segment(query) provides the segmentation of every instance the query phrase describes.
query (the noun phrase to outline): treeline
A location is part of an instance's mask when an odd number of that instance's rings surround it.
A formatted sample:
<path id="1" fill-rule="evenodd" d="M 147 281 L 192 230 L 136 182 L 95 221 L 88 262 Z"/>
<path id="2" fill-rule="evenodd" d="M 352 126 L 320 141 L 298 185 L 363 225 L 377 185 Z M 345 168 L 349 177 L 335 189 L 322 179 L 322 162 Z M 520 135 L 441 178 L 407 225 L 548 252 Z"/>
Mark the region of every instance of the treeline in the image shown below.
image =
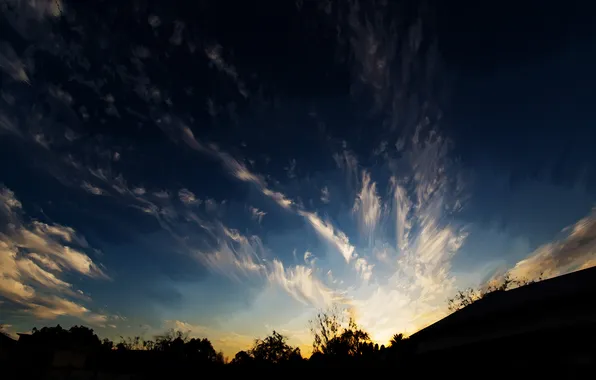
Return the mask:
<path id="1" fill-rule="evenodd" d="M 353 319 L 349 319 L 344 323 L 343 311 L 338 308 L 318 314 L 310 323 L 313 336 L 313 353 L 308 359 L 303 356 L 300 349 L 289 344 L 287 337 L 275 331 L 261 339 L 256 339 L 250 348 L 239 352 L 232 358 L 225 358 L 222 352 L 217 352 L 208 338 L 190 338 L 187 332 L 170 330 L 149 340 L 138 337 L 123 337 L 117 342 L 107 339 L 101 340 L 92 329 L 84 326 L 74 326 L 69 329 L 64 329 L 59 325 L 52 327 L 34 328 L 31 334 L 21 338 L 23 347 L 37 350 L 44 349 L 53 351 L 63 350 L 81 353 L 111 361 L 126 358 L 129 368 L 137 357 L 142 357 L 154 363 L 141 363 L 146 366 L 156 365 L 160 362 L 183 367 L 202 365 L 214 366 L 247 367 L 276 366 L 299 366 L 310 365 L 314 366 L 343 365 L 347 363 L 362 365 L 377 365 L 407 354 L 408 340 L 401 334 L 396 334 L 387 347 L 373 343 L 368 333 L 357 326 Z"/>
<path id="2" fill-rule="evenodd" d="M 176 366 L 180 368 L 193 368 L 197 366 L 225 366 L 239 368 L 247 367 L 276 366 L 381 366 L 385 363 L 408 363 L 413 357 L 415 343 L 401 334 L 395 334 L 387 346 L 373 343 L 368 333 L 356 324 L 344 309 L 337 307 L 319 313 L 310 322 L 310 330 L 313 338 L 312 347 L 312 354 L 308 359 L 303 356 L 299 348 L 290 345 L 287 337 L 275 331 L 261 339 L 256 339 L 250 348 L 239 352 L 232 358 L 225 358 L 222 352 L 216 350 L 207 338 L 190 338 L 188 332 L 170 330 L 149 340 L 138 337 L 122 337 L 116 342 L 106 339 L 101 340 L 90 328 L 83 326 L 74 326 L 67 330 L 59 325 L 55 327 L 34 328 L 31 335 L 26 336 L 24 346 L 37 349 L 66 350 L 85 353 L 96 357 L 99 362 L 111 361 L 119 363 L 116 367 L 144 366 L 151 368 Z M 515 280 L 506 275 L 500 282 L 481 289 L 460 291 L 456 296 L 448 301 L 449 310 L 456 311 L 467 306 L 493 292 L 504 291 L 540 280 L 528 281 Z"/>

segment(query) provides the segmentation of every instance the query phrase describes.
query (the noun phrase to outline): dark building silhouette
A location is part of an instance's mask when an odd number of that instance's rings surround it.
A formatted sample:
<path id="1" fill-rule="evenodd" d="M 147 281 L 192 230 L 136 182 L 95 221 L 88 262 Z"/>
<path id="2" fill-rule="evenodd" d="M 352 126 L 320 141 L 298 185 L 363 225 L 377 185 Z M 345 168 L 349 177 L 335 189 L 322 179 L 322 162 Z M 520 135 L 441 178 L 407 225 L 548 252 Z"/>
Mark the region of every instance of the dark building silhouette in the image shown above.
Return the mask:
<path id="1" fill-rule="evenodd" d="M 6 334 L 0 332 L 0 364 L 3 365 L 7 364 L 11 361 L 13 356 L 16 349 L 17 341 L 12 338 Z"/>
<path id="2" fill-rule="evenodd" d="M 416 333 L 411 336 L 412 352 L 418 361 L 455 366 L 486 366 L 495 370 L 523 369 L 543 372 L 572 370 L 581 372 L 596 367 L 596 267 L 509 290 L 490 293 L 483 298 Z"/>

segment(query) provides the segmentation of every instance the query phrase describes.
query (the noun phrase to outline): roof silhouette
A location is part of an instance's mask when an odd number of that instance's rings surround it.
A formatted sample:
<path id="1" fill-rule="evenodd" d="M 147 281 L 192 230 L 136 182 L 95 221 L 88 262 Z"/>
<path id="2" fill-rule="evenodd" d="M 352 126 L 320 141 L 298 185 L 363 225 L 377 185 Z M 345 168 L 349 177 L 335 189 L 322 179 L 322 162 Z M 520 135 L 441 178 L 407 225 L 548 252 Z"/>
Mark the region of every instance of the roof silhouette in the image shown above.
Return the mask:
<path id="1" fill-rule="evenodd" d="M 587 323 L 594 323 L 596 315 L 596 303 L 591 300 L 596 299 L 596 267 L 594 267 L 506 291 L 498 291 L 488 294 L 483 298 L 412 335 L 411 339 L 417 342 L 421 352 L 461 345 L 544 329 L 557 328 Z"/>

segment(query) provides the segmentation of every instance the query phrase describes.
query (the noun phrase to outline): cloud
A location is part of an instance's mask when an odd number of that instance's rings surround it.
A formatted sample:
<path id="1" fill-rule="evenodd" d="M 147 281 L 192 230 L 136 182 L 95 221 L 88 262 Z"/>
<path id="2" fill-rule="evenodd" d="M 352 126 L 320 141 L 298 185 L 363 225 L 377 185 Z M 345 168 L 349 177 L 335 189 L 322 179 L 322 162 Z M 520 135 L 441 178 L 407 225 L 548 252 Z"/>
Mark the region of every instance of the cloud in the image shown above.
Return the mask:
<path id="1" fill-rule="evenodd" d="M 14 120 L 12 120 L 4 114 L 0 112 L 0 132 L 4 131 L 12 135 L 14 135 L 20 138 L 24 138 L 18 126 L 18 122 Z"/>
<path id="2" fill-rule="evenodd" d="M 4 242 L 8 242 L 15 249 L 36 253 L 36 256 L 45 256 L 46 261 L 51 259 L 57 266 L 74 270 L 90 277 L 107 277 L 100 268 L 84 253 L 64 243 L 75 244 L 83 248 L 88 247 L 85 239 L 76 235 L 75 231 L 71 228 L 55 224 L 51 225 L 36 221 L 32 222 L 28 225 L 23 224 L 20 217 L 21 203 L 14 197 L 14 193 L 8 189 L 3 187 L 0 191 L 0 206 L 3 213 L 2 217 L 9 222 L 6 232 L 2 234 Z"/>
<path id="3" fill-rule="evenodd" d="M 180 189 L 178 193 L 179 198 L 181 202 L 187 205 L 190 205 L 200 203 L 200 200 L 195 197 L 195 194 L 187 189 Z"/>
<path id="4" fill-rule="evenodd" d="M 29 83 L 29 78 L 25 70 L 25 65 L 19 58 L 15 52 L 11 45 L 3 41 L 0 44 L 0 70 L 4 71 L 8 76 L 12 77 L 13 80 L 26 83 Z"/>
<path id="5" fill-rule="evenodd" d="M 61 290 L 62 289 L 70 289 L 72 285 L 60 279 L 55 275 L 38 266 L 35 262 L 27 258 L 24 258 L 17 261 L 18 269 L 22 276 L 30 279 L 49 289 Z"/>
<path id="6" fill-rule="evenodd" d="M 374 236 L 375 229 L 379 221 L 381 214 L 381 199 L 377 194 L 376 183 L 372 181 L 368 172 L 364 171 L 362 173 L 362 186 L 361 190 L 357 195 L 353 208 L 353 212 L 357 215 L 361 233 L 365 235 L 371 244 Z"/>
<path id="7" fill-rule="evenodd" d="M 46 233 L 43 229 L 46 225 L 35 221 L 32 228 L 23 227 L 13 230 L 12 239 L 16 247 L 43 255 L 54 260 L 57 265 L 64 269 L 71 269 L 89 277 L 108 278 L 101 268 L 94 263 L 89 256 L 75 248 L 65 245 L 58 239 L 50 234 Z M 54 225 L 54 227 L 63 227 Z"/>
<path id="8" fill-rule="evenodd" d="M 454 280 L 449 272 L 450 262 L 466 235 L 458 226 L 444 220 L 445 210 L 452 210 L 445 165 L 444 140 L 424 140 L 417 134 L 412 141 L 400 140 L 399 149 L 403 154 L 404 171 L 390 169 L 391 197 L 384 202 L 379 195 L 382 180 L 374 181 L 347 146 L 333 156 L 337 166 L 347 174 L 349 183 L 358 192 L 354 207 L 361 233 L 368 237 L 370 247 L 357 247 L 342 230 L 318 210 L 305 208 L 300 201 L 288 197 L 285 190 L 267 177 L 252 171 L 242 158 L 234 157 L 215 145 L 196 139 L 189 127 L 173 115 L 161 115 L 154 121 L 174 140 L 219 161 L 232 177 L 253 187 L 292 216 L 298 215 L 330 246 L 341 254 L 350 270 L 332 269 L 350 285 L 349 290 L 362 307 L 360 316 L 367 326 L 378 331 L 386 331 L 392 322 L 377 319 L 380 314 L 394 319 L 400 310 L 389 309 L 388 304 L 413 305 L 422 314 L 433 313 Z M 259 237 L 226 227 L 211 214 L 205 218 L 198 207 L 187 207 L 199 201 L 188 189 L 170 192 L 140 187 L 129 187 L 122 176 L 113 175 L 110 170 L 90 170 L 82 168 L 76 185 L 93 195 L 113 194 L 118 200 L 155 218 L 185 252 L 192 252 L 207 268 L 244 283 L 247 278 L 263 279 L 282 288 L 293 297 L 308 305 L 326 305 L 337 297 L 337 292 L 325 286 L 316 276 L 319 270 L 309 258 L 309 266 L 288 267 L 272 252 L 267 251 Z M 348 18 L 352 34 L 349 40 L 357 65 L 355 78 L 373 90 L 375 103 L 381 108 L 403 114 L 398 98 L 407 98 L 399 87 L 407 90 L 415 60 L 411 55 L 416 53 L 420 45 L 420 27 L 416 24 L 399 44 L 393 29 L 379 24 L 383 17 L 359 18 L 354 12 Z M 60 226 L 18 224 L 10 234 L 14 242 L 9 248 L 15 250 L 14 268 L 5 277 L 22 285 L 10 284 L 13 296 L 25 300 L 36 299 L 38 286 L 54 291 L 70 288 L 64 280 L 66 272 L 76 272 L 86 277 L 102 277 L 103 271 L 86 253 L 86 247 L 67 239 L 68 235 L 49 232 L 49 227 L 64 228 Z M 240 92 L 246 96 L 235 67 L 226 61 L 223 48 L 215 43 L 203 50 L 211 64 L 237 84 Z M 41 315 L 53 316 L 67 313 L 88 316 L 86 308 L 54 301 L 52 305 L 39 304 L 35 311 Z M 142 75 L 135 78 L 143 93 L 142 97 L 154 104 L 165 99 L 165 91 L 154 86 Z M 206 236 L 206 244 L 194 244 L 195 231 L 187 233 L 185 221 L 193 221 Z M 396 46 L 403 47 L 408 55 L 399 69 L 390 67 L 396 56 Z M 375 262 L 375 238 L 378 233 L 378 243 L 388 243 L 383 252 L 383 266 Z M 385 209 L 389 210 L 396 228 L 382 228 L 381 212 Z M 153 28 L 164 29 L 158 17 L 152 15 L 149 21 Z M 265 212 L 251 207 L 251 216 L 260 222 Z M 321 202 L 330 203 L 328 187 L 321 189 Z M 373 270 L 389 272 L 389 279 L 373 277 Z M 389 143 L 378 154 L 384 157 L 389 154 L 393 144 Z M 287 175 L 294 177 L 295 161 L 291 161 Z M 171 36 L 171 43 L 178 44 L 181 40 L 181 34 Z M 356 275 L 359 284 L 354 287 L 349 276 Z M 395 236 L 381 236 L 387 230 L 395 230 Z M 146 52 L 133 57 L 140 62 L 140 55 L 146 58 L 150 55 Z M 339 193 L 334 195 L 334 201 L 341 202 Z M 422 122 L 422 118 L 414 117 L 412 123 Z M 215 203 L 204 201 L 207 209 Z M 178 201 L 169 196 L 178 193 Z M 316 265 L 325 265 L 322 258 Z M 406 323 L 414 325 L 412 317 Z"/>
<path id="9" fill-rule="evenodd" d="M 95 324 L 100 324 L 107 321 L 108 317 L 105 315 L 94 313 L 89 310 L 85 307 L 81 305 L 60 297 L 52 296 L 41 301 L 45 304 L 30 304 L 29 309 L 34 316 L 41 319 L 54 319 L 60 316 L 68 315 L 76 317 L 88 323 Z"/>
<path id="10" fill-rule="evenodd" d="M 390 13 L 399 14 L 407 11 L 402 8 L 404 4 L 389 2 L 378 3 L 372 7 L 357 2 L 349 3 L 349 12 L 346 18 L 347 26 L 337 34 L 342 45 L 347 44 L 352 57 L 353 93 L 356 95 L 364 92 L 373 99 L 373 112 L 388 116 L 383 124 L 391 130 L 402 130 L 402 137 L 407 137 L 426 116 L 435 117 L 433 108 L 437 107 L 437 97 L 443 95 L 432 86 L 439 78 L 440 58 L 435 37 L 427 33 L 433 29 L 426 27 L 425 11 L 419 11 L 417 19 L 412 22 L 402 23 L 395 19 L 390 20 L 385 16 Z"/>
<path id="11" fill-rule="evenodd" d="M 342 255 L 348 264 L 352 258 L 355 248 L 354 246 L 350 244 L 349 239 L 346 234 L 341 231 L 335 230 L 330 222 L 326 222 L 321 219 L 314 213 L 303 211 L 298 211 L 299 215 L 303 216 L 310 224 L 319 235 L 321 237 L 337 249 Z"/>
<path id="12" fill-rule="evenodd" d="M 395 220 L 395 226 L 396 246 L 399 251 L 404 251 L 407 247 L 409 239 L 409 232 L 411 227 L 411 223 L 409 217 L 412 207 L 412 202 L 410 201 L 404 188 L 398 184 L 398 180 L 394 177 L 391 177 L 391 181 L 393 189 L 393 209 Z"/>
<path id="13" fill-rule="evenodd" d="M 16 279 L 8 277 L 4 272 L 0 277 L 0 294 L 9 299 L 18 303 L 22 303 L 28 300 L 33 298 L 35 295 L 35 290 L 31 287 L 23 283 Z"/>
<path id="14" fill-rule="evenodd" d="M 201 262 L 209 268 L 236 281 L 240 282 L 255 275 L 261 275 L 266 269 L 265 264 L 263 261 L 264 248 L 260 239 L 256 236 L 246 237 L 235 230 L 228 228 L 220 223 L 212 233 L 212 235 L 216 240 L 216 247 L 209 250 L 195 250 L 195 257 Z"/>
<path id="15" fill-rule="evenodd" d="M 83 306 L 67 299 L 63 296 L 80 298 L 73 286 L 61 277 L 68 271 L 77 272 L 87 277 L 108 279 L 107 274 L 81 250 L 89 248 L 87 241 L 72 228 L 56 224 L 49 225 L 38 221 L 23 223 L 22 205 L 9 189 L 2 187 L 0 191 L 0 220 L 8 222 L 0 227 L 4 232 L 0 233 L 0 295 L 21 306 L 38 318 L 51 319 L 64 315 L 74 316 L 90 323 L 100 323 L 106 316 L 94 313 Z"/>
<path id="16" fill-rule="evenodd" d="M 188 146 L 200 152 L 219 159 L 230 173 L 236 178 L 241 181 L 253 184 L 262 194 L 271 199 L 282 208 L 301 216 L 309 223 L 322 238 L 337 248 L 347 262 L 351 259 L 354 248 L 350 243 L 346 234 L 334 228 L 331 222 L 321 220 L 316 214 L 305 210 L 281 192 L 271 190 L 263 177 L 252 172 L 242 163 L 227 153 L 222 151 L 214 144 L 207 146 L 195 139 L 194 135 L 188 127 L 181 122 L 174 126 L 175 138 L 177 133 L 182 135 L 185 142 Z M 172 128 L 166 128 L 162 126 L 163 130 L 172 135 Z"/>
<path id="17" fill-rule="evenodd" d="M 529 280 L 541 277 L 545 279 L 561 275 L 573 271 L 590 267 L 596 265 L 596 209 L 593 209 L 590 214 L 563 230 L 566 236 L 561 239 L 541 246 L 537 249 L 525 259 L 518 262 L 509 272 L 514 278 L 529 279 Z"/>
<path id="18" fill-rule="evenodd" d="M 205 54 L 212 64 L 216 67 L 218 71 L 223 72 L 229 78 L 237 85 L 238 92 L 244 97 L 248 97 L 248 92 L 244 84 L 240 79 L 236 69 L 233 65 L 226 62 L 223 56 L 223 47 L 218 44 L 214 44 L 205 48 Z"/>
<path id="19" fill-rule="evenodd" d="M 249 209 L 250 210 L 252 219 L 255 220 L 260 224 L 263 218 L 267 213 L 256 208 L 251 206 Z"/>
<path id="20" fill-rule="evenodd" d="M 174 23 L 174 30 L 172 35 L 169 40 L 170 43 L 177 46 L 181 45 L 183 39 L 182 34 L 186 25 L 182 22 L 177 20 Z"/>
<path id="21" fill-rule="evenodd" d="M 13 210 L 22 209 L 22 203 L 16 199 L 13 192 L 5 187 L 0 187 L 0 206 L 2 209 L 3 213 L 10 217 L 13 213 Z"/>
<path id="22" fill-rule="evenodd" d="M 103 189 L 111 189 L 115 191 L 111 194 L 115 201 L 138 210 L 155 218 L 159 225 L 174 238 L 177 242 L 182 244 L 183 238 L 174 232 L 174 223 L 179 219 L 179 211 L 176 206 L 172 201 L 171 192 L 162 189 L 151 191 L 141 186 L 129 186 L 126 180 L 122 174 L 116 174 L 109 170 L 101 168 L 93 168 L 77 165 L 78 176 L 88 176 L 90 180 L 99 183 Z M 189 206 L 183 201 L 191 201 L 190 192 L 182 191 L 183 200 L 181 201 L 185 206 Z M 196 203 L 201 204 L 200 200 L 196 199 Z M 106 194 L 106 190 L 102 190 Z"/>
<path id="23" fill-rule="evenodd" d="M 277 279 L 277 283 L 293 297 L 297 297 L 300 302 L 314 302 L 318 305 L 322 305 L 321 299 L 329 299 L 323 284 L 316 279 L 313 273 L 306 273 L 300 266 L 284 269 L 285 277 L 280 272 L 279 264 L 265 259 L 268 255 L 260 238 L 256 236 L 245 236 L 236 230 L 229 228 L 219 221 L 211 213 L 208 219 L 200 216 L 200 210 L 176 209 L 171 202 L 168 191 L 150 192 L 141 187 L 130 188 L 121 175 L 115 176 L 108 171 L 100 169 L 89 169 L 90 173 L 106 187 L 115 189 L 120 196 L 133 202 L 133 206 L 155 217 L 163 228 L 167 230 L 184 251 L 189 253 L 210 270 L 239 282 L 249 281 L 253 279 L 270 280 Z M 345 234 L 334 228 L 331 222 L 321 220 L 316 214 L 305 211 L 282 193 L 271 190 L 263 178 L 252 172 L 242 163 L 213 145 L 206 145 L 195 140 L 193 134 L 186 126 L 181 129 L 183 138 L 191 148 L 219 158 L 232 175 L 241 181 L 250 183 L 281 207 L 306 219 L 323 239 L 339 250 L 347 262 L 351 258 L 354 248 Z M 180 234 L 177 227 L 182 217 L 196 223 L 207 236 L 199 245 Z M 187 206 L 193 203 L 194 195 L 185 188 L 178 192 L 182 205 Z M 251 215 L 259 222 L 266 213 L 251 206 Z M 214 201 L 208 199 L 204 202 L 206 212 Z M 310 297 L 306 289 L 313 289 L 317 291 Z M 308 286 L 307 280 L 313 283 Z M 155 198 L 151 200 L 148 194 Z"/>
<path id="24" fill-rule="evenodd" d="M 316 258 L 310 251 L 306 251 L 304 254 L 304 261 L 305 263 L 310 265 L 314 265 Z"/>
<path id="25" fill-rule="evenodd" d="M 347 176 L 348 184 L 351 186 L 355 186 L 358 181 L 358 166 L 359 168 L 358 160 L 354 154 L 348 150 L 344 148 L 343 152 L 333 154 L 333 158 L 336 163 L 337 167 L 345 172 Z M 344 147 L 347 145 L 344 141 Z"/>
<path id="26" fill-rule="evenodd" d="M 10 9 L 16 11 L 24 16 L 40 20 L 47 18 L 55 18 L 61 16 L 65 10 L 65 6 L 61 0 L 45 0 L 31 1 L 9 0 L 6 2 L 10 4 Z"/>
<path id="27" fill-rule="evenodd" d="M 457 167 L 448 160 L 447 141 L 431 130 L 423 140 L 420 133 L 416 133 L 409 142 L 409 149 L 403 151 L 399 159 L 391 163 L 390 167 L 394 168 L 389 184 L 392 196 L 379 207 L 388 209 L 395 227 L 395 244 L 390 244 L 387 236 L 378 236 L 382 245 L 362 250 L 355 261 L 356 270 L 362 278 L 375 279 L 370 273 L 377 268 L 373 260 L 377 260 L 381 264 L 377 269 L 388 276 L 382 284 L 377 280 L 371 283 L 364 282 L 355 292 L 353 304 L 359 321 L 378 341 L 385 341 L 399 329 L 411 333 L 445 315 L 445 300 L 454 290 L 455 279 L 450 271 L 451 261 L 465 240 L 467 233 L 463 227 L 446 218 L 446 213 L 459 210 L 459 188 L 452 183 L 452 179 L 457 173 Z M 365 189 L 370 193 L 370 183 Z M 363 178 L 363 184 L 368 180 Z"/>
<path id="28" fill-rule="evenodd" d="M 270 282 L 278 285 L 295 299 L 306 305 L 313 306 L 317 308 L 326 308 L 331 306 L 337 302 L 344 302 L 344 299 L 335 292 L 327 287 L 313 275 L 313 269 L 300 265 L 295 266 L 291 268 L 285 268 L 281 261 L 274 259 L 271 270 L 268 274 L 268 278 Z"/>
<path id="29" fill-rule="evenodd" d="M 219 70 L 224 72 L 235 80 L 237 79 L 238 75 L 235 69 L 232 65 L 227 64 L 224 60 L 222 56 L 223 52 L 223 49 L 221 45 L 211 45 L 205 49 L 205 53 L 207 57 L 215 66 Z"/>
<path id="30" fill-rule="evenodd" d="M 83 181 L 81 185 L 81 188 L 93 195 L 104 195 L 105 193 L 102 189 L 96 186 L 94 186 L 88 182 L 87 181 Z"/>
<path id="31" fill-rule="evenodd" d="M 285 167 L 284 168 L 284 169 L 287 173 L 288 178 L 292 179 L 297 177 L 295 172 L 296 168 L 296 159 L 291 159 L 289 165 Z"/>
<path id="32" fill-rule="evenodd" d="M 327 188 L 326 186 L 321 189 L 321 198 L 320 198 L 323 203 L 329 203 L 330 201 L 330 195 L 328 187 Z"/>
<path id="33" fill-rule="evenodd" d="M 371 279 L 374 265 L 368 263 L 366 259 L 361 257 L 355 261 L 355 267 L 357 271 L 358 272 L 359 272 L 363 280 L 368 281 Z"/>
<path id="34" fill-rule="evenodd" d="M 170 195 L 168 191 L 162 190 L 161 191 L 157 191 L 153 193 L 154 196 L 161 199 L 166 199 L 170 198 Z"/>
<path id="35" fill-rule="evenodd" d="M 308 268 L 300 264 L 286 269 L 282 262 L 275 258 L 271 261 L 266 260 L 267 253 L 260 239 L 256 236 L 247 237 L 232 229 L 227 228 L 223 224 L 219 224 L 218 228 L 214 231 L 212 236 L 217 240 L 217 246 L 210 251 L 204 250 L 195 252 L 196 258 L 209 268 L 235 281 L 242 282 L 253 279 L 266 279 L 269 283 L 278 285 L 291 296 L 300 302 L 315 307 L 325 307 L 344 299 L 335 292 L 326 287 L 314 274 L 312 267 Z M 306 252 L 305 260 L 312 259 Z M 314 259 L 309 262 L 314 265 Z"/>

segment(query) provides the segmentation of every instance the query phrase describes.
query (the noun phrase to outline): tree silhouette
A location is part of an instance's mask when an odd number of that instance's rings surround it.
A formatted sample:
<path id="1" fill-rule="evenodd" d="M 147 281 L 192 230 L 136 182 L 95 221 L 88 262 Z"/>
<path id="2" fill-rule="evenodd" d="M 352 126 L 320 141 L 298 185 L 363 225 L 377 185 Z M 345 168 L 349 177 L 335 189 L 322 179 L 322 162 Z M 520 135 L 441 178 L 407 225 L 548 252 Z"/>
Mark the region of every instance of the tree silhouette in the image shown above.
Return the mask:
<path id="1" fill-rule="evenodd" d="M 63 329 L 60 325 L 53 327 L 44 327 L 39 330 L 34 327 L 29 342 L 34 345 L 64 349 L 87 350 L 97 350 L 105 347 L 92 329 L 84 326 L 74 326 L 67 330 Z"/>
<path id="2" fill-rule="evenodd" d="M 102 350 L 109 351 L 113 350 L 114 348 L 114 343 L 110 340 L 106 338 L 104 338 L 101 342 L 101 346 Z"/>
<path id="3" fill-rule="evenodd" d="M 469 288 L 463 290 L 459 290 L 454 297 L 448 299 L 448 307 L 449 311 L 454 312 L 472 304 L 473 303 L 483 298 L 489 294 L 497 292 L 501 292 L 528 285 L 542 280 L 542 275 L 540 275 L 534 279 L 520 279 L 512 278 L 510 274 L 508 273 L 500 279 L 489 283 L 486 287 L 482 287 L 477 289 Z"/>
<path id="4" fill-rule="evenodd" d="M 335 306 L 328 310 L 319 312 L 314 319 L 310 321 L 310 330 L 313 337 L 313 352 L 324 352 L 330 341 L 335 338 L 341 333 L 343 319 L 342 310 Z"/>
<path id="5" fill-rule="evenodd" d="M 181 331 L 177 331 L 173 329 L 169 329 L 165 334 L 155 337 L 155 341 L 154 350 L 158 351 L 169 352 L 183 352 L 186 342 L 188 342 L 188 334 Z"/>
<path id="6" fill-rule="evenodd" d="M 326 355 L 333 356 L 360 356 L 367 352 L 374 350 L 368 333 L 359 328 L 352 318 L 348 319 L 347 326 L 341 308 L 333 307 L 327 311 L 318 313 L 314 320 L 310 320 L 311 330 L 313 337 L 313 352 L 320 352 Z"/>
<path id="7" fill-rule="evenodd" d="M 403 342 L 405 338 L 404 339 L 404 335 L 401 333 L 397 334 L 394 334 L 390 341 L 390 346 L 392 347 L 397 346 Z"/>
<path id="8" fill-rule="evenodd" d="M 116 345 L 116 350 L 121 351 L 142 350 L 144 347 L 144 343 L 141 337 L 137 336 L 133 337 L 126 337 L 126 338 L 121 336 L 120 338 L 120 342 Z"/>
<path id="9" fill-rule="evenodd" d="M 335 337 L 328 341 L 327 345 L 323 347 L 323 352 L 328 355 L 341 356 L 361 356 L 366 353 L 372 352 L 373 348 L 368 333 L 358 328 L 358 327 L 352 318 L 347 325 L 349 326 L 344 328 L 340 335 Z"/>
<path id="10" fill-rule="evenodd" d="M 239 351 L 235 356 L 230 363 L 236 365 L 247 365 L 252 363 L 253 362 L 253 358 L 248 352 L 244 351 Z"/>
<path id="11" fill-rule="evenodd" d="M 184 349 L 186 358 L 197 361 L 219 363 L 223 364 L 224 360 L 223 355 L 224 354 L 216 352 L 209 340 L 205 338 L 201 339 L 197 339 L 193 338 L 185 344 Z"/>
<path id="12" fill-rule="evenodd" d="M 275 364 L 292 360 L 301 360 L 302 358 L 299 348 L 295 348 L 287 344 L 287 338 L 274 330 L 272 334 L 263 339 L 256 339 L 254 344 L 248 353 L 255 361 Z"/>

